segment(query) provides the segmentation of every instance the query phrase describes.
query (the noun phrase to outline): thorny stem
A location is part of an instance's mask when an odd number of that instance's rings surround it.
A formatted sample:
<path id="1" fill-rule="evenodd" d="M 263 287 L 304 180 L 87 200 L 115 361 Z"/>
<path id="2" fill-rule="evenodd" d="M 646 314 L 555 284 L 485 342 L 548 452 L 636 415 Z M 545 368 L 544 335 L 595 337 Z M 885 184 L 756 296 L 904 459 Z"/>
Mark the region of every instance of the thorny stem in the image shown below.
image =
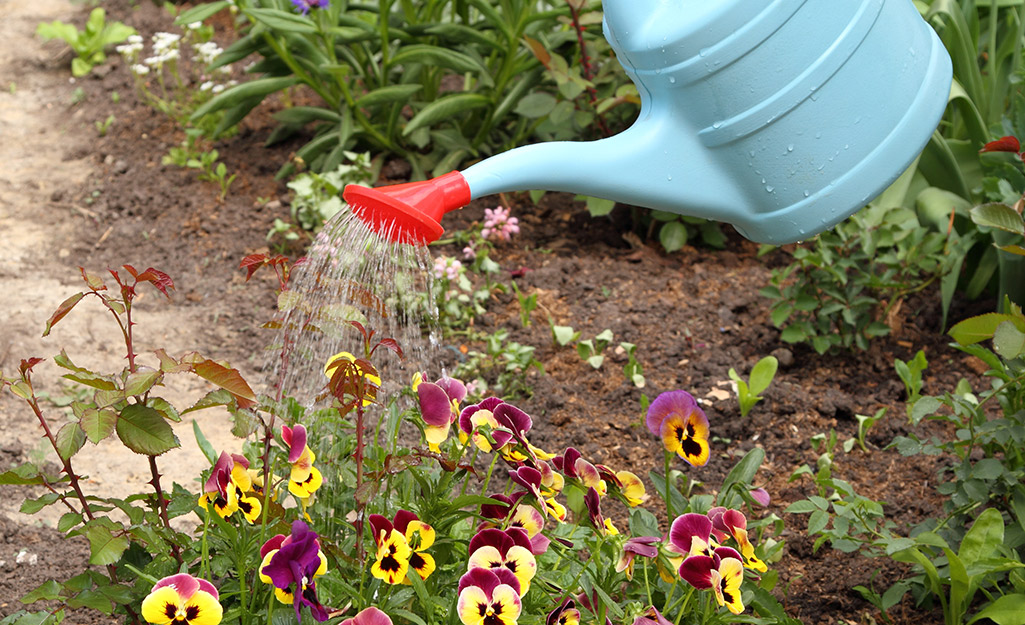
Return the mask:
<path id="1" fill-rule="evenodd" d="M 362 392 L 356 401 L 356 448 L 354 454 L 354 458 L 356 466 L 356 489 L 357 495 L 356 500 L 357 516 L 355 525 L 356 533 L 357 561 L 363 561 L 364 555 L 363 535 L 364 523 L 363 515 L 366 504 L 361 500 L 361 496 L 365 496 L 360 491 L 363 481 L 364 412 L 362 404 Z"/>
<path id="2" fill-rule="evenodd" d="M 62 471 L 69 476 L 70 484 L 82 506 L 82 514 L 90 521 L 95 519 L 80 485 L 79 477 L 72 468 L 70 459 L 64 459 L 60 454 L 56 440 L 38 404 L 38 400 L 33 393 L 27 402 L 39 421 L 49 442 L 61 460 L 63 467 Z M 116 585 L 120 582 L 114 565 L 110 564 L 106 566 L 109 580 Z M 126 604 L 125 608 L 133 623 L 139 623 L 140 619 L 132 607 Z M 23 377 L 31 388 L 30 376 L 27 371 Z"/>
<path id="3" fill-rule="evenodd" d="M 157 465 L 156 456 L 150 455 L 148 457 L 152 479 L 149 483 L 153 486 L 157 497 L 157 512 L 164 526 L 169 530 L 171 529 L 167 509 L 168 499 L 164 497 L 160 483 L 160 475 Z M 172 555 L 179 564 L 183 563 L 180 547 L 175 541 L 170 541 Z"/>

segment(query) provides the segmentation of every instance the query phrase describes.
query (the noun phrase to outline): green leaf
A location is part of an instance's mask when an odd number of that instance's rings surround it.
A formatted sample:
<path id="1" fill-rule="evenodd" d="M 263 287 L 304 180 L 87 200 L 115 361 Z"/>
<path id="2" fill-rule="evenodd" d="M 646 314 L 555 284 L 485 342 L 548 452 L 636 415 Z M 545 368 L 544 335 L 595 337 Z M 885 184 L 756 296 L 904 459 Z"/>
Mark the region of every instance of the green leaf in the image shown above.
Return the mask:
<path id="1" fill-rule="evenodd" d="M 42 335 L 44 337 L 48 336 L 52 327 L 67 315 L 86 294 L 81 292 L 69 297 L 59 305 L 57 309 L 51 316 L 46 323 L 44 331 Z"/>
<path id="2" fill-rule="evenodd" d="M 541 92 L 537 92 L 526 96 L 519 101 L 515 107 L 514 112 L 522 116 L 530 119 L 534 119 L 542 117 L 552 112 L 558 102 L 554 97 L 549 94 Z"/>
<path id="3" fill-rule="evenodd" d="M 589 196 L 585 198 L 586 207 L 591 217 L 598 217 L 608 215 L 614 209 L 616 202 L 613 200 Z"/>
<path id="4" fill-rule="evenodd" d="M 80 532 L 89 540 L 91 555 L 89 562 L 94 565 L 103 566 L 116 563 L 129 545 L 129 541 L 126 537 L 113 535 L 111 529 L 101 524 L 90 524 Z"/>
<path id="5" fill-rule="evenodd" d="M 169 450 L 181 446 L 171 427 L 155 409 L 141 404 L 131 404 L 124 408 L 117 419 L 116 430 L 119 437 L 126 447 L 139 454 L 157 456 Z"/>
<path id="6" fill-rule="evenodd" d="M 389 68 L 404 64 L 417 63 L 432 67 L 443 67 L 451 69 L 459 73 L 474 73 L 479 72 L 484 68 L 469 55 L 443 47 L 424 44 L 413 44 L 404 46 L 390 58 L 388 64 Z"/>
<path id="7" fill-rule="evenodd" d="M 814 503 L 808 500 L 800 500 L 793 503 L 785 509 L 785 513 L 790 514 L 807 514 L 812 513 L 818 510 Z"/>
<path id="8" fill-rule="evenodd" d="M 962 540 L 958 555 L 965 568 L 970 568 L 976 563 L 983 559 L 993 556 L 1003 546 L 1004 532 L 1004 526 L 1001 514 L 996 508 L 988 508 L 981 513 Z"/>
<path id="9" fill-rule="evenodd" d="M 125 383 L 125 396 L 139 396 L 143 395 L 147 392 L 160 380 L 161 376 L 159 371 L 146 367 L 141 366 L 134 372 L 129 374 Z"/>
<path id="10" fill-rule="evenodd" d="M 189 118 L 193 121 L 197 121 L 208 114 L 233 107 L 252 99 L 257 103 L 265 96 L 298 83 L 298 78 L 291 76 L 279 77 L 263 78 L 243 83 L 225 91 L 213 98 L 197 109 Z"/>
<path id="11" fill-rule="evenodd" d="M 255 393 L 236 369 L 225 367 L 208 359 L 194 365 L 194 370 L 196 374 L 231 393 L 243 408 L 251 406 L 255 403 Z"/>
<path id="12" fill-rule="evenodd" d="M 176 408 L 165 399 L 158 397 L 151 397 L 146 401 L 146 405 L 158 411 L 163 418 L 176 423 L 181 421 L 181 417 Z"/>
<path id="13" fill-rule="evenodd" d="M 579 338 L 579 333 L 575 332 L 573 327 L 569 326 L 563 326 L 553 325 L 552 328 L 553 337 L 560 346 L 565 346 L 577 338 Z"/>
<path id="14" fill-rule="evenodd" d="M 117 386 L 110 377 L 97 374 L 85 368 L 79 367 L 72 362 L 63 349 L 60 353 L 54 357 L 54 363 L 65 369 L 72 371 L 72 374 L 67 374 L 63 377 L 90 387 L 102 390 L 112 391 L 117 389 Z"/>
<path id="15" fill-rule="evenodd" d="M 808 519 L 807 533 L 810 535 L 816 534 L 820 532 L 828 525 L 829 519 L 829 513 L 822 510 L 815 510 Z"/>
<path id="16" fill-rule="evenodd" d="M 219 455 L 209 441 L 202 432 L 198 422 L 193 419 L 193 432 L 198 446 L 211 465 L 215 465 Z"/>
<path id="17" fill-rule="evenodd" d="M 86 434 L 77 422 L 70 422 L 63 425 L 56 435 L 56 445 L 58 453 L 62 460 L 67 461 L 77 453 L 85 443 L 86 438 Z"/>
<path id="18" fill-rule="evenodd" d="M 1025 236 L 1025 225 L 1021 216 L 1011 207 L 1004 204 L 992 203 L 971 208 L 970 214 L 973 222 L 979 226 L 990 227 Z"/>
<path id="19" fill-rule="evenodd" d="M 54 580 L 48 580 L 19 599 L 23 604 L 30 604 L 42 600 L 53 600 L 58 599 L 63 588 L 61 584 Z"/>
<path id="20" fill-rule="evenodd" d="M 766 356 L 760 360 L 752 369 L 749 380 L 749 389 L 751 393 L 758 395 L 767 389 L 776 375 L 778 368 L 778 360 L 772 356 Z"/>
<path id="21" fill-rule="evenodd" d="M 1025 612 L 1025 594 L 1018 593 L 1001 596 L 978 612 L 968 621 L 968 625 L 982 619 L 988 619 L 999 625 L 1022 625 L 1022 616 Z"/>
<path id="22" fill-rule="evenodd" d="M 719 494 L 716 500 L 717 505 L 731 507 L 736 494 L 731 492 L 736 484 L 744 488 L 750 485 L 765 458 L 764 448 L 754 447 L 729 471 L 722 483 Z"/>
<path id="23" fill-rule="evenodd" d="M 668 222 L 663 225 L 659 232 L 659 240 L 665 250 L 670 253 L 679 250 L 687 243 L 688 237 L 688 232 L 686 226 L 681 222 L 677 220 Z"/>
<path id="24" fill-rule="evenodd" d="M 273 117 L 278 121 L 285 124 L 302 125 L 314 121 L 326 121 L 332 123 L 340 123 L 343 119 L 338 113 L 321 107 L 300 106 L 287 108 L 274 114 Z M 357 107 L 361 103 L 357 100 Z M 420 88 L 418 84 L 416 88 Z"/>
<path id="25" fill-rule="evenodd" d="M 956 341 L 962 345 L 971 345 L 993 337 L 998 326 L 1004 322 L 1011 322 L 1020 330 L 1025 331 L 1025 328 L 1019 326 L 1024 324 L 1011 315 L 996 313 L 988 313 L 966 319 L 953 326 L 948 333 Z"/>
<path id="26" fill-rule="evenodd" d="M 308 34 L 316 33 L 317 28 L 313 21 L 307 17 L 302 16 L 276 9 L 258 8 L 252 8 L 244 11 L 246 15 L 254 20 L 263 24 L 275 31 Z"/>
<path id="27" fill-rule="evenodd" d="M 113 606 L 110 599 L 99 592 L 87 589 L 82 591 L 74 597 L 70 598 L 67 602 L 68 607 L 74 608 L 87 607 L 94 609 L 108 615 L 112 614 L 113 610 Z"/>
<path id="28" fill-rule="evenodd" d="M 26 514 L 33 514 L 58 501 L 61 496 L 57 493 L 47 493 L 35 499 L 26 499 L 20 507 L 19 512 Z"/>
<path id="29" fill-rule="evenodd" d="M 396 84 L 379 88 L 369 92 L 359 97 L 356 101 L 357 108 L 368 108 L 383 104 L 408 101 L 413 95 L 422 90 L 423 86 L 419 84 Z"/>
<path id="30" fill-rule="evenodd" d="M 65 534 L 83 521 L 82 514 L 74 512 L 69 512 L 62 515 L 58 522 L 57 530 Z"/>
<path id="31" fill-rule="evenodd" d="M 0 474 L 0 485 L 36 485 L 43 484 L 47 481 L 35 465 L 31 463 L 24 463 Z"/>
<path id="32" fill-rule="evenodd" d="M 211 391 L 201 398 L 193 405 L 183 410 L 181 414 L 185 414 L 195 411 L 220 406 L 228 406 L 232 404 L 234 400 L 233 394 L 224 389 L 215 389 L 217 390 Z"/>
<path id="33" fill-rule="evenodd" d="M 181 26 L 198 22 L 202 22 L 232 4 L 226 0 L 218 0 L 218 1 L 201 4 L 184 11 L 174 20 L 174 24 Z"/>
<path id="34" fill-rule="evenodd" d="M 105 439 L 113 432 L 117 419 L 117 414 L 109 409 L 87 409 L 80 419 L 79 424 L 89 441 L 96 444 Z"/>
<path id="35" fill-rule="evenodd" d="M 1004 321 L 997 326 L 993 336 L 993 343 L 994 349 L 1004 360 L 1012 360 L 1025 353 L 1025 334 L 1016 327 L 1015 324 L 1009 321 Z"/>
<path id="36" fill-rule="evenodd" d="M 481 94 L 471 93 L 459 93 L 444 96 L 430 103 L 416 114 L 407 124 L 403 130 L 403 135 L 407 136 L 422 127 L 430 127 L 441 120 L 447 120 L 467 111 L 488 106 L 491 102 L 490 98 Z"/>

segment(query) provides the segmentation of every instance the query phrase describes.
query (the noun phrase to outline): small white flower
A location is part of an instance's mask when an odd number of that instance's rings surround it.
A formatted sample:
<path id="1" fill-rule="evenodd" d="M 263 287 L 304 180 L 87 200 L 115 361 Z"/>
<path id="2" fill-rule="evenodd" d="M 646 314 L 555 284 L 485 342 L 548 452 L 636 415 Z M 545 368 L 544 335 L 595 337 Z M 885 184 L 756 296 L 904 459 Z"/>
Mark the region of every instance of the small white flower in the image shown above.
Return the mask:
<path id="1" fill-rule="evenodd" d="M 150 71 L 150 67 L 144 64 L 135 64 L 130 67 L 130 71 L 134 74 L 140 76 L 148 74 Z"/>
<path id="2" fill-rule="evenodd" d="M 197 30 L 202 27 L 202 22 L 196 22 L 187 24 L 187 29 L 192 30 Z"/>
<path id="3" fill-rule="evenodd" d="M 143 43 L 143 36 L 136 34 L 128 36 L 127 40 L 128 44 L 140 46 L 140 50 Z"/>
<path id="4" fill-rule="evenodd" d="M 221 84 L 216 84 L 211 88 L 211 92 L 215 94 L 222 92 L 225 88 L 225 85 Z"/>
<path id="5" fill-rule="evenodd" d="M 215 84 L 211 81 L 205 81 L 199 86 L 199 90 L 204 92 L 210 90 L 211 90 L 214 85 Z"/>

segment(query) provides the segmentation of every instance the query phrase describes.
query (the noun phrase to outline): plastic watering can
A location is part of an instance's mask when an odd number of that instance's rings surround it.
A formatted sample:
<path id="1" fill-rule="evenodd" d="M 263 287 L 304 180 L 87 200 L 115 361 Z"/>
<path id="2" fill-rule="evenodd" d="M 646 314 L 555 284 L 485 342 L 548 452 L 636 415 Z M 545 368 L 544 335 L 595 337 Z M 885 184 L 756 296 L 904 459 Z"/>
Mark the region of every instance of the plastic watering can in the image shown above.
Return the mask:
<path id="1" fill-rule="evenodd" d="M 371 189 L 350 184 L 342 194 L 357 215 L 379 234 L 400 242 L 427 243 L 442 236 L 442 214 L 493 193 L 541 189 L 597 196 L 628 204 L 731 223 L 743 236 L 758 242 L 780 244 L 808 238 L 847 218 L 888 187 L 915 159 L 934 131 L 946 106 L 952 77 L 951 62 L 939 38 L 923 20 L 911 0 L 604 0 L 604 33 L 639 92 L 643 105 L 633 126 L 613 137 L 592 142 L 548 142 L 516 148 L 431 180 Z"/>

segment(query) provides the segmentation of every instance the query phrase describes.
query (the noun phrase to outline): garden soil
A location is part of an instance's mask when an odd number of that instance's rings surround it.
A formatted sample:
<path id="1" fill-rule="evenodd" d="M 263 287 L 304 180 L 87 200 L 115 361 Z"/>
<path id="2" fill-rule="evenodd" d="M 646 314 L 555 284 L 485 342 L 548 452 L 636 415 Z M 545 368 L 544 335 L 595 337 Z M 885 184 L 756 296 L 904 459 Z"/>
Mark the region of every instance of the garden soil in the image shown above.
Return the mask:
<path id="1" fill-rule="evenodd" d="M 785 555 L 771 566 L 781 572 L 776 592 L 790 613 L 808 623 L 869 623 L 882 617 L 851 588 L 863 584 L 882 592 L 904 572 L 898 565 L 820 549 L 804 533 L 805 517 L 783 514 L 788 504 L 816 493 L 809 478 L 789 479 L 796 468 L 817 461 L 810 438 L 835 429 L 842 441 L 857 434 L 857 416 L 887 411 L 867 436 L 867 451 L 838 452 L 834 472 L 861 492 L 885 502 L 887 515 L 903 529 L 942 510 L 935 490 L 944 458 L 905 458 L 884 449 L 894 436 L 908 432 L 903 387 L 892 365 L 924 348 L 930 363 L 924 392 L 941 395 L 965 376 L 978 387 L 981 364 L 948 347 L 940 333 L 939 293 L 930 290 L 906 302 L 889 321 L 895 332 L 863 351 L 821 357 L 806 347 L 785 345 L 768 318 L 769 302 L 757 293 L 788 257 L 782 250 L 758 257 L 756 245 L 729 231 L 725 250 L 689 247 L 671 254 L 629 232 L 629 209 L 619 207 L 611 219 L 594 219 L 570 196 L 549 193 L 536 206 L 520 194 L 486 199 L 448 217 L 445 226 L 458 230 L 482 219 L 484 207 L 506 202 L 520 220 L 521 232 L 494 252 L 504 278 L 539 300 L 525 328 L 515 296 L 499 294 L 475 328 L 487 332 L 508 329 L 511 340 L 534 347 L 545 372 L 532 371 L 526 380 L 533 394 L 518 404 L 534 416 L 533 442 L 551 451 L 574 445 L 590 460 L 643 475 L 661 468 L 661 444 L 644 429 L 641 397 L 684 388 L 700 399 L 712 425 L 712 459 L 706 467 L 685 469 L 701 491 L 712 493 L 730 467 L 752 447 L 763 447 L 767 457 L 755 480 L 773 496 L 766 513 L 784 517 Z M 136 350 L 147 363 L 157 347 L 176 355 L 193 350 L 238 367 L 257 389 L 263 385 L 264 348 L 271 338 L 260 326 L 274 315 L 276 281 L 269 271 L 246 283 L 238 265 L 243 256 L 254 252 L 300 254 L 303 246 L 269 247 L 267 235 L 275 218 L 288 219 L 288 190 L 273 175 L 302 142 L 263 147 L 273 125 L 273 101 L 244 121 L 239 134 L 216 145 L 230 172 L 239 174 L 223 202 L 214 184 L 198 182 L 192 172 L 161 164 L 161 156 L 184 138 L 171 122 L 136 100 L 127 68 L 114 56 L 87 78 L 69 81 L 70 53 L 58 42 L 43 43 L 33 35 L 38 23 L 57 19 L 83 24 L 88 9 L 64 0 L 0 1 L 0 295 L 0 370 L 10 377 L 25 357 L 47 358 L 32 371 L 36 390 L 48 394 L 43 409 L 56 420 L 73 394 L 52 359 L 63 349 L 76 364 L 112 373 L 125 365 L 121 332 L 97 302 L 85 299 L 43 339 L 44 324 L 63 299 L 83 289 L 79 266 L 96 273 L 126 265 L 160 268 L 176 282 L 169 298 L 145 288 L 137 306 Z M 80 571 L 89 557 L 82 538 L 63 542 L 54 528 L 59 510 L 29 517 L 17 510 L 28 488 L 5 487 L 0 502 L 0 617 L 22 608 L 17 598 L 49 578 L 64 579 Z M 144 459 L 111 442 L 75 456 L 76 470 L 88 476 L 84 487 L 107 496 L 143 491 L 151 477 Z M 0 396 L 0 471 L 48 453 L 37 419 L 10 393 Z M 732 367 L 746 375 L 755 361 L 773 353 L 782 364 L 775 382 L 749 416 L 742 419 L 726 372 Z M 161 458 L 162 481 L 197 489 L 196 478 L 208 465 L 194 443 L 190 417 L 176 427 L 183 446 Z M 601 369 L 592 369 L 572 349 L 554 345 L 548 324 L 570 325 L 587 338 L 610 329 L 616 338 Z M 171 28 L 169 18 L 150 2 L 104 1 L 112 17 L 133 25 L 144 35 Z M 194 417 L 217 449 L 239 449 L 224 415 L 209 410 Z M 185 378 L 170 380 L 162 395 L 181 408 L 210 390 L 203 382 Z M 614 348 L 621 340 L 636 344 L 647 386 L 636 389 L 621 373 L 626 356 Z M 937 623 L 942 616 L 917 609 L 908 597 L 889 614 L 899 624 Z M 111 622 L 96 613 L 76 609 L 65 623 Z M 482 346 L 453 339 L 448 353 L 463 354 Z M 993 304 L 984 301 L 971 310 L 955 306 L 954 321 Z M 383 171 L 397 182 L 403 164 L 390 162 Z M 95 125 L 112 115 L 115 119 L 104 135 Z M 440 248 L 434 254 L 458 255 L 460 250 Z"/>

